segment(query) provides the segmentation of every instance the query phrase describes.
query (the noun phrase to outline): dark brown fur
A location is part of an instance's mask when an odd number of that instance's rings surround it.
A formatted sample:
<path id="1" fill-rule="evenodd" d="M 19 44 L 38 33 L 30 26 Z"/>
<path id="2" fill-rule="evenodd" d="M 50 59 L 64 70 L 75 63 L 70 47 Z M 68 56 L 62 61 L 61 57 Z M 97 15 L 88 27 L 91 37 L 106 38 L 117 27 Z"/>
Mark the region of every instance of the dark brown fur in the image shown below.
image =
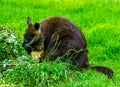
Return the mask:
<path id="1" fill-rule="evenodd" d="M 24 41 L 23 46 L 29 54 L 32 50 L 39 51 L 43 51 L 43 54 L 42 54 L 40 59 L 41 63 L 43 59 L 47 56 L 51 62 L 52 61 L 54 60 L 59 56 L 64 56 L 64 60 L 63 58 L 62 61 L 71 60 L 72 64 L 76 66 L 77 68 L 77 70 L 82 70 L 82 69 L 90 67 L 88 60 L 88 58 L 87 53 L 88 55 L 87 44 L 85 38 L 82 32 L 77 26 L 67 19 L 66 18 L 58 17 L 52 17 L 45 19 L 39 23 L 32 24 L 31 20 L 29 17 L 27 20 L 28 26 L 24 35 Z M 106 67 L 98 66 L 90 68 L 101 72 L 104 72 L 102 73 L 107 74 L 109 78 L 112 78 L 113 72 L 112 70 Z"/>

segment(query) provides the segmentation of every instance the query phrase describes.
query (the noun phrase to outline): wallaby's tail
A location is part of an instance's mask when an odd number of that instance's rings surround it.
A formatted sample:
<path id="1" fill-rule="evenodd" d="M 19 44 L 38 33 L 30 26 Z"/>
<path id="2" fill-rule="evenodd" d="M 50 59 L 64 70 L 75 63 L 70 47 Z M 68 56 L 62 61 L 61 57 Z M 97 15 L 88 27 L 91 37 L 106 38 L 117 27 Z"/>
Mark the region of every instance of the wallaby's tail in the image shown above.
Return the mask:
<path id="1" fill-rule="evenodd" d="M 115 72 L 111 69 L 107 67 L 101 66 L 94 66 L 90 68 L 93 70 L 97 70 L 95 71 L 101 72 L 108 76 L 108 78 L 111 78 L 111 80 L 114 73 Z"/>

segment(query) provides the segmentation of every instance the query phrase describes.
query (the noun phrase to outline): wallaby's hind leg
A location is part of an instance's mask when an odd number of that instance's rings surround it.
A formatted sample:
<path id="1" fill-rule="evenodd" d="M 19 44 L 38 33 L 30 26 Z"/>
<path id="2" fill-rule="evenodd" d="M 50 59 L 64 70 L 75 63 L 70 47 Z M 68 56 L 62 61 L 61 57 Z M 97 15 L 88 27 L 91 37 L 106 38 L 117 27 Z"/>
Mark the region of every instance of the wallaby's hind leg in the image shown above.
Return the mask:
<path id="1" fill-rule="evenodd" d="M 89 67 L 90 66 L 88 61 L 87 54 L 85 51 L 83 54 L 79 54 L 79 55 L 76 61 L 74 62 L 76 62 L 76 66 L 79 71 L 81 71 L 81 70 Z"/>

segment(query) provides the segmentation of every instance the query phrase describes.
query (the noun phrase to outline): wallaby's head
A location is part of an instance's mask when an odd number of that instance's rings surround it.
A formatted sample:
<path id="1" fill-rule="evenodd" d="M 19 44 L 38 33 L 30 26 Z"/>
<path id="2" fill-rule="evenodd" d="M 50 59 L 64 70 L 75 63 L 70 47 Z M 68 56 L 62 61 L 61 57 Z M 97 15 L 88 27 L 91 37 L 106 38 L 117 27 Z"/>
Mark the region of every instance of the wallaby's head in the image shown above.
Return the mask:
<path id="1" fill-rule="evenodd" d="M 24 36 L 23 46 L 28 53 L 29 54 L 30 54 L 32 50 L 39 51 L 41 51 L 43 48 L 43 40 L 41 30 L 40 23 L 35 23 L 33 24 L 30 17 L 28 17 L 27 20 L 27 27 L 25 31 Z"/>

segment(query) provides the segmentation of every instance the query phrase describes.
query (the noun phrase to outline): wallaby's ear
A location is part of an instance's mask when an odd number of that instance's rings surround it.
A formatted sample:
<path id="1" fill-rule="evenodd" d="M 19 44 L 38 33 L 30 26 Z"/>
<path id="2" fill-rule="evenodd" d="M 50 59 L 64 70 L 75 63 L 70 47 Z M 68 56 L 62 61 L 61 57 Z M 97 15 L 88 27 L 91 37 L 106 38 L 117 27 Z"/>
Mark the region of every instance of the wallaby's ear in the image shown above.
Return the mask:
<path id="1" fill-rule="evenodd" d="M 32 24 L 31 18 L 29 17 L 27 17 L 27 22 L 28 26 Z"/>
<path id="2" fill-rule="evenodd" d="M 40 24 L 39 23 L 35 23 L 34 26 L 36 30 L 39 30 L 40 26 Z"/>

